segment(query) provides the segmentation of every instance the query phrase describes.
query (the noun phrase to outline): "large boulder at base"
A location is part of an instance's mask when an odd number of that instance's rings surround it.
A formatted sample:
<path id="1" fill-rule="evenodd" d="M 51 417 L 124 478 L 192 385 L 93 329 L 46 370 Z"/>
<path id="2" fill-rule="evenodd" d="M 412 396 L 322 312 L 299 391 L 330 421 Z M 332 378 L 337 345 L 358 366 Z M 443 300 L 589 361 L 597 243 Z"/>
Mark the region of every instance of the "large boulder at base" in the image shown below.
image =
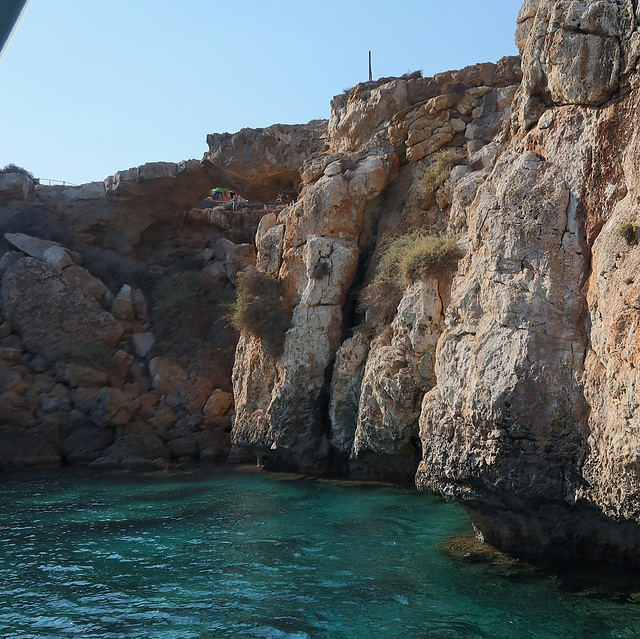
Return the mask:
<path id="1" fill-rule="evenodd" d="M 58 275 L 53 267 L 34 258 L 23 258 L 7 270 L 3 280 L 2 293 L 4 312 L 12 327 L 21 337 L 24 345 L 28 350 L 38 352 L 65 346 L 79 346 L 91 344 L 98 344 L 109 347 L 117 344 L 123 333 L 123 329 L 113 317 L 102 309 L 95 300 L 83 291 L 73 287 L 68 281 Z"/>

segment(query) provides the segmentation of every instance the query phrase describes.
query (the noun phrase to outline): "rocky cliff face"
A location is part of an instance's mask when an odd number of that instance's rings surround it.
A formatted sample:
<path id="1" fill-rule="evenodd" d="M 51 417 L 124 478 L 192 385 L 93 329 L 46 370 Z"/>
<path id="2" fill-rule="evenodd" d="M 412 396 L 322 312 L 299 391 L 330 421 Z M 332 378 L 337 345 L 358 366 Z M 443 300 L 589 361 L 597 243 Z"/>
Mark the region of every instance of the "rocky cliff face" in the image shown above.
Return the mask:
<path id="1" fill-rule="evenodd" d="M 524 555 L 559 554 L 640 563 L 638 361 L 638 167 L 638 10 L 628 0 L 526 0 L 519 15 L 516 36 L 522 61 L 512 58 L 426 79 L 415 76 L 363 84 L 333 100 L 327 150 L 308 159 L 301 168 L 302 188 L 298 202 L 264 225 L 257 238 L 258 264 L 281 281 L 293 316 L 282 353 L 275 357 L 249 332 L 241 335 L 233 376 L 237 415 L 232 437 L 240 445 L 251 448 L 266 466 L 404 479 L 415 476 L 419 488 L 457 499 L 466 506 L 479 534 L 496 546 Z M 426 274 L 407 284 L 390 325 L 382 332 L 363 326 L 353 300 L 369 279 L 387 238 L 418 228 L 460 234 L 457 271 Z M 463 159 L 434 190 L 428 182 L 443 150 L 456 151 Z"/>
<path id="2" fill-rule="evenodd" d="M 518 19 L 515 38 L 522 56 L 424 78 L 419 73 L 361 84 L 333 99 L 330 121 L 211 136 L 204 161 L 141 167 L 75 190 L 39 188 L 22 176 L 0 176 L 0 217 L 13 247 L 0 261 L 4 323 L 0 324 L 0 464 L 11 465 L 26 449 L 43 463 L 225 457 L 229 444 L 222 435 L 234 419 L 231 440 L 265 467 L 405 481 L 465 504 L 479 535 L 498 547 L 523 556 L 560 555 L 640 564 L 640 345 L 640 223 L 639 36 L 640 11 L 631 0 L 525 0 Z M 272 285 L 272 303 L 288 318 L 281 340 L 246 329 L 239 336 L 231 380 L 205 366 L 217 360 L 210 350 L 186 364 L 146 348 L 153 329 L 137 288 L 114 288 L 122 268 L 96 279 L 96 260 L 123 262 L 169 278 L 183 257 L 198 258 L 200 269 L 226 291 L 244 280 L 237 273 L 252 263 Z M 417 234 L 453 238 L 456 257 L 381 284 L 375 275 L 397 241 Z M 222 210 L 189 210 L 213 181 L 263 199 L 285 198 L 287 207 L 233 216 Z M 116 366 L 102 371 L 50 356 L 52 339 L 58 351 L 78 342 L 109 349 Z M 195 315 L 164 315 L 155 329 L 173 338 L 211 338 Z M 16 214 L 23 223 L 40 215 L 52 243 L 26 248 L 14 223 Z M 229 405 L 225 381 L 233 386 L 235 408 Z"/>
<path id="3" fill-rule="evenodd" d="M 202 161 L 202 165 L 218 184 L 222 184 L 242 194 L 248 199 L 269 202 L 281 197 L 288 199 L 295 198 L 300 188 L 300 167 L 307 157 L 314 153 L 323 151 L 326 145 L 326 120 L 317 120 L 304 125 L 275 125 L 262 129 L 243 129 L 237 133 L 211 134 L 206 138 L 209 149 Z"/>
<path id="4" fill-rule="evenodd" d="M 406 293 L 391 328 L 371 342 L 362 333 L 349 337 L 358 318 L 354 298 L 374 263 L 372 257 L 385 238 L 412 228 L 446 229 L 454 189 L 448 188 L 439 193 L 440 206 L 424 194 L 423 183 L 438 151 L 447 147 L 472 158 L 455 172 L 466 188 L 463 200 L 486 177 L 509 127 L 509 106 L 520 78 L 518 59 L 505 59 L 497 65 L 485 64 L 427 79 L 415 75 L 367 83 L 333 100 L 326 151 L 314 154 L 301 167 L 302 190 L 298 202 L 282 211 L 277 219 L 264 219 L 257 235 L 258 265 L 282 282 L 293 318 L 280 355 L 274 358 L 257 338 L 246 331 L 240 338 L 233 378 L 236 401 L 235 443 L 252 448 L 267 467 L 351 471 L 369 476 L 406 479 L 414 475 L 419 453 L 418 420 L 422 395 L 434 385 L 434 351 L 442 326 L 450 276 L 415 283 Z"/>
<path id="5" fill-rule="evenodd" d="M 585 554 L 602 559 L 638 562 L 638 520 L 633 505 L 637 477 L 635 467 L 638 377 L 634 369 L 634 327 L 638 319 L 632 287 L 638 273 L 634 232 L 624 239 L 619 230 L 638 219 L 634 198 L 638 171 L 632 168 L 635 151 L 636 59 L 637 26 L 631 2 L 538 2 L 523 5 L 518 33 L 523 63 L 523 81 L 515 101 L 513 138 L 466 213 L 470 248 L 454 280 L 451 302 L 436 358 L 437 387 L 424 397 L 420 422 L 424 454 L 417 473 L 417 485 L 463 500 L 483 537 L 504 549 L 527 554 Z"/>
<path id="6" fill-rule="evenodd" d="M 0 269 L 0 469 L 28 466 L 71 464 L 163 466 L 181 460 L 224 460 L 229 452 L 233 407 L 230 378 L 237 334 L 223 317 L 234 295 L 237 272 L 256 262 L 253 244 L 257 224 L 266 211 L 277 211 L 279 207 L 193 208 L 216 182 L 197 162 L 151 164 L 121 172 L 102 182 L 75 187 L 42 186 L 20 173 L 0 174 L 0 218 L 2 255 Z"/>

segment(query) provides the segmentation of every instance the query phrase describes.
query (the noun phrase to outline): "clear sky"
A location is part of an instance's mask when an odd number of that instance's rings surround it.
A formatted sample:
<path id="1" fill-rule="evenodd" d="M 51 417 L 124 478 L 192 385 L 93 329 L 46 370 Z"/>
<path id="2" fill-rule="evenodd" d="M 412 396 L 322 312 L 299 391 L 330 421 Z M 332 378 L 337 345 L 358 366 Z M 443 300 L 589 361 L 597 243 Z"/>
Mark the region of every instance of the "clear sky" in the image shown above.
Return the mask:
<path id="1" fill-rule="evenodd" d="M 513 36 L 520 0 L 326 0 L 318 2 L 277 0 L 30 0 L 0 60 L 0 167 L 14 162 L 40 177 L 80 183 L 101 180 L 117 171 L 149 162 L 200 158 L 207 151 L 206 134 L 281 123 L 301 123 L 329 116 L 331 97 L 368 78 L 368 51 L 372 49 L 374 77 L 394 76 L 421 69 L 425 76 L 517 53 Z"/>

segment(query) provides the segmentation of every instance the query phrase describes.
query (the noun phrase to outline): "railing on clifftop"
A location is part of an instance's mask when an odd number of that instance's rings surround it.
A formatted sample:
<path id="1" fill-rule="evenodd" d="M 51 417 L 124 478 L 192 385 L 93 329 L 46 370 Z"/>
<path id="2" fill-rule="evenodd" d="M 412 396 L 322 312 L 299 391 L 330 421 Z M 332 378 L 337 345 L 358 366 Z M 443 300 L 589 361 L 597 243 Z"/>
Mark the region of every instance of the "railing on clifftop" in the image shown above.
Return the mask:
<path id="1" fill-rule="evenodd" d="M 47 185 L 51 186 L 51 185 L 74 186 L 78 186 L 77 184 L 66 181 L 51 179 L 38 178 L 37 183 L 43 185 Z"/>

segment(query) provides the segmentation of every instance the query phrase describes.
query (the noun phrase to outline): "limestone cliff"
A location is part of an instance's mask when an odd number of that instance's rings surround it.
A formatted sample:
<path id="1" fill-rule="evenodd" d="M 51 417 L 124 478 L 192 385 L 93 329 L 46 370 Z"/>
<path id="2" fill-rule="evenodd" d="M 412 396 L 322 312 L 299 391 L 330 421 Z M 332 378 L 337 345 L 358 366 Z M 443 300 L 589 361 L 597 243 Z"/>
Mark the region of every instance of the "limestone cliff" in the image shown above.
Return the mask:
<path id="1" fill-rule="evenodd" d="M 377 248 L 387 237 L 413 228 L 448 229 L 447 213 L 456 197 L 465 201 L 486 175 L 507 136 L 510 118 L 509 106 L 520 78 L 519 61 L 514 58 L 425 79 L 418 74 L 363 84 L 333 100 L 326 151 L 313 154 L 301 167 L 302 190 L 297 201 L 274 218 L 263 219 L 256 240 L 259 266 L 282 282 L 293 318 L 279 358 L 267 353 L 258 339 L 246 331 L 240 337 L 233 378 L 237 412 L 233 435 L 235 443 L 253 449 L 266 467 L 346 472 L 376 477 L 407 479 L 414 475 L 419 455 L 418 420 L 422 395 L 434 385 L 434 351 L 442 326 L 451 275 L 415 283 L 407 292 L 390 329 L 370 342 L 361 332 L 349 337 L 358 318 L 356 298 L 364 280 L 372 274 Z M 424 180 L 439 151 L 444 148 L 457 150 L 468 159 L 455 172 L 463 186 L 456 195 L 451 185 L 439 189 L 436 201 L 424 193 Z M 462 203 L 455 204 L 456 229 L 464 224 Z"/>
<path id="2" fill-rule="evenodd" d="M 0 176 L 0 217 L 10 246 L 0 262 L 3 314 L 0 332 L 0 466 L 38 459 L 40 463 L 224 458 L 230 446 L 224 435 L 233 420 L 232 442 L 268 468 L 406 481 L 464 504 L 480 537 L 501 548 L 521 555 L 585 557 L 640 565 L 640 246 L 640 137 L 639 10 L 633 0 L 525 0 L 515 30 L 521 56 L 423 78 L 420 73 L 363 83 L 333 99 L 330 121 L 211 135 L 203 162 L 147 165 L 77 189 L 38 186 L 24 176 Z M 181 364 L 164 353 L 146 350 L 152 327 L 142 293 L 123 278 L 139 268 L 169 278 L 185 259 L 229 292 L 244 281 L 238 273 L 254 262 L 287 324 L 280 327 L 283 340 L 248 328 L 239 335 L 231 380 L 206 368 L 216 354 Z M 377 274 L 395 241 L 421 234 L 453 239 L 456 258 L 380 285 Z M 282 198 L 288 205 L 231 215 L 222 209 L 191 209 L 214 181 L 261 199 Z M 69 361 L 47 362 L 44 352 L 53 342 L 64 350 L 73 341 L 109 349 L 114 365 L 104 372 Z M 174 338 L 198 343 L 189 326 L 233 348 L 237 336 L 207 331 L 196 314 L 155 319 Z M 25 244 L 31 219 L 47 244 Z M 225 392 L 232 383 L 234 404 Z"/>
<path id="3" fill-rule="evenodd" d="M 302 190 L 296 203 L 263 224 L 257 238 L 258 264 L 281 281 L 293 316 L 281 354 L 274 358 L 250 332 L 241 335 L 233 375 L 236 412 L 233 441 L 254 451 L 265 466 L 403 479 L 416 475 L 417 486 L 463 502 L 480 536 L 514 553 L 583 556 L 640 564 L 638 326 L 640 321 L 638 223 L 638 52 L 640 14 L 631 0 L 525 0 L 515 33 L 522 60 L 507 59 L 425 79 L 415 75 L 362 84 L 333 100 L 326 151 L 315 154 L 301 166 Z M 407 287 L 391 323 L 382 333 L 362 325 L 354 300 L 369 280 L 388 237 L 416 229 L 460 233 L 458 270 L 421 276 Z M 432 193 L 425 186 L 443 148 L 455 151 L 464 159 Z"/>

